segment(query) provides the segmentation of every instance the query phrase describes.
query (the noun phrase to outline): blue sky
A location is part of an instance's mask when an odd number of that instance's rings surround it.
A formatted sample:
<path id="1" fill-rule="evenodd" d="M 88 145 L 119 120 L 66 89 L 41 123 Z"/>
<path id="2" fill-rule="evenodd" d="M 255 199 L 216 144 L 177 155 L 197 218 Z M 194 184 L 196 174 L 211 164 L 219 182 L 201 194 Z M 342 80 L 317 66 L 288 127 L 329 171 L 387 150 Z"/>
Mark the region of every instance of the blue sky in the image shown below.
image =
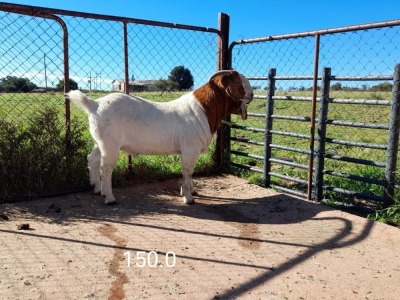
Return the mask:
<path id="1" fill-rule="evenodd" d="M 373 22 L 400 19 L 400 1 L 393 0 L 365 1 L 338 0 L 334 1 L 297 1 L 281 0 L 277 1 L 255 0 L 251 1 L 235 0 L 230 1 L 214 0 L 177 0 L 173 1 L 161 0 L 108 0 L 71 0 L 65 1 L 43 0 L 17 0 L 8 2 L 14 3 L 87 12 L 136 18 L 209 27 L 217 27 L 218 12 L 224 12 L 231 15 L 231 41 L 239 39 L 288 33 L 308 31 L 327 28 Z"/>
<path id="2" fill-rule="evenodd" d="M 142 19 L 206 27 L 217 28 L 219 11 L 231 15 L 230 42 L 242 39 L 308 31 L 400 19 L 400 1 L 322 1 L 260 1 L 178 0 L 174 1 L 150 0 L 111 0 L 71 0 L 65 1 L 43 0 L 16 0 L 12 3 Z M 139 29 L 132 25 L 128 30 L 130 34 L 130 63 L 129 74 L 137 79 L 153 79 L 166 78 L 173 67 L 184 64 L 189 66 L 195 78 L 195 87 L 203 83 L 215 69 L 215 35 L 197 35 L 190 45 L 187 41 L 194 37 L 190 34 L 182 36 L 175 35 L 164 29 Z M 38 85 L 43 86 L 44 82 L 43 56 L 47 55 L 47 77 L 51 80 L 50 85 L 56 84 L 62 76 L 61 45 L 60 35 L 46 22 L 19 28 L 17 23 L 25 21 L 5 18 L 4 29 L 0 50 L 5 53 L 0 60 L 0 77 L 10 74 L 32 78 Z M 103 84 L 101 88 L 110 88 L 113 79 L 123 78 L 123 69 L 121 33 L 121 24 L 107 24 L 101 27 L 99 22 L 93 28 L 88 21 L 69 20 L 69 25 L 78 26 L 78 32 L 70 31 L 70 71 L 72 78 L 80 82 L 80 87 L 89 88 L 89 79 L 96 75 Z M 400 29 L 391 33 L 387 31 L 374 31 L 368 36 L 361 32 L 350 36 L 336 36 L 324 39 L 325 51 L 321 58 L 321 65 L 335 67 L 335 72 L 350 75 L 391 74 L 393 64 L 399 62 Z M 233 67 L 250 76 L 265 76 L 269 67 L 278 67 L 280 74 L 293 75 L 312 74 L 314 38 L 252 46 L 239 46 L 234 49 Z M 12 41 L 18 49 L 18 57 L 6 57 L 6 53 L 16 53 L 4 49 L 13 49 Z M 37 36 L 27 34 L 31 39 L 26 41 L 22 31 L 31 29 Z M 189 44 L 189 48 L 180 51 L 182 42 Z M 372 61 L 377 62 L 364 67 L 364 61 Z M 40 42 L 44 35 L 50 39 Z M 389 47 L 394 47 L 396 51 L 389 51 Z M 91 44 L 96 44 L 96 48 L 90 48 Z M 96 79 L 91 81 L 96 86 Z"/>

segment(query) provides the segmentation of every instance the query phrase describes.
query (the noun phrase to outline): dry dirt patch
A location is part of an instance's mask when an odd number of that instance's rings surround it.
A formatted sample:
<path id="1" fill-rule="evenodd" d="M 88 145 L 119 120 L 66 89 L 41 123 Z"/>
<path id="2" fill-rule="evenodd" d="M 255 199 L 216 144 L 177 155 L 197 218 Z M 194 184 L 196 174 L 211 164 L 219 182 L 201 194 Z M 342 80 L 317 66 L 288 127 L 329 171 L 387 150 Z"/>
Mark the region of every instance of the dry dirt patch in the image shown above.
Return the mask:
<path id="1" fill-rule="evenodd" d="M 119 204 L 113 207 L 103 206 L 103 200 L 100 196 L 84 193 L 20 203 L 0 205 L 1 215 L 7 217 L 0 220 L 0 299 L 122 299 L 398 299 L 400 294 L 400 233 L 398 229 L 249 184 L 233 175 L 194 179 L 198 192 L 195 206 L 185 206 L 179 195 L 179 182 L 175 179 L 114 190 Z M 17 230 L 20 224 L 29 224 L 29 230 Z"/>

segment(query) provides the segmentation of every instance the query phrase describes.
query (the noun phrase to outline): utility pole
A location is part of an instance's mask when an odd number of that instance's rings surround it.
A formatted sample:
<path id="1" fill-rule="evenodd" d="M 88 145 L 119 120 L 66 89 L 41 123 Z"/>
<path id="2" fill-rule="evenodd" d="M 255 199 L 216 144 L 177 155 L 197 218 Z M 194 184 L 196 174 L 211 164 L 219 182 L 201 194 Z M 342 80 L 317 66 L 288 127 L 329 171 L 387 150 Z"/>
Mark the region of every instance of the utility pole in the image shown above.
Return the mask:
<path id="1" fill-rule="evenodd" d="M 46 58 L 46 54 L 44 54 L 44 63 L 45 79 L 45 88 L 47 91 L 47 71 Z"/>
<path id="2" fill-rule="evenodd" d="M 91 80 L 92 82 L 91 77 L 91 71 L 89 74 L 89 81 L 88 79 L 89 87 L 89 91 L 91 91 Z"/>

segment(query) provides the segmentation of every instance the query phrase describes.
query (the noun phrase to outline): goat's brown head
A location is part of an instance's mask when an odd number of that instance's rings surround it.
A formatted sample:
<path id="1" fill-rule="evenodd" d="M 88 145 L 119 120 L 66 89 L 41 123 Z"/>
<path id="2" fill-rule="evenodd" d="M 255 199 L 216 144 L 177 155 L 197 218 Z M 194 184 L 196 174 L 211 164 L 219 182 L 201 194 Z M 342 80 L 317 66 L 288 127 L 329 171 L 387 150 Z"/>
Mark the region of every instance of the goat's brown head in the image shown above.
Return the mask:
<path id="1" fill-rule="evenodd" d="M 210 77 L 209 82 L 215 84 L 219 89 L 223 91 L 235 102 L 236 112 L 240 114 L 243 120 L 247 119 L 247 106 L 253 99 L 253 90 L 248 79 L 238 72 L 233 70 L 225 70 L 217 72 Z"/>

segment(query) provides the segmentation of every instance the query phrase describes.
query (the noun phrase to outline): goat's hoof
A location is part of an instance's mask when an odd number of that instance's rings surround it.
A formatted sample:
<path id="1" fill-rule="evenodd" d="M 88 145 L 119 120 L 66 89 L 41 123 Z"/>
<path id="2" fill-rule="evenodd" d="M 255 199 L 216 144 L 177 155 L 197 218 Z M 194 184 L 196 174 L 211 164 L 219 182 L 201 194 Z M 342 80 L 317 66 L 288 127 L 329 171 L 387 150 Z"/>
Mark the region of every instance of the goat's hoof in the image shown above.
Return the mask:
<path id="1" fill-rule="evenodd" d="M 193 205 L 195 202 L 193 198 L 194 197 L 183 197 L 183 203 L 189 205 Z"/>
<path id="2" fill-rule="evenodd" d="M 109 206 L 114 206 L 118 204 L 117 201 L 113 200 L 115 201 L 109 202 L 105 202 L 104 205 Z"/>

